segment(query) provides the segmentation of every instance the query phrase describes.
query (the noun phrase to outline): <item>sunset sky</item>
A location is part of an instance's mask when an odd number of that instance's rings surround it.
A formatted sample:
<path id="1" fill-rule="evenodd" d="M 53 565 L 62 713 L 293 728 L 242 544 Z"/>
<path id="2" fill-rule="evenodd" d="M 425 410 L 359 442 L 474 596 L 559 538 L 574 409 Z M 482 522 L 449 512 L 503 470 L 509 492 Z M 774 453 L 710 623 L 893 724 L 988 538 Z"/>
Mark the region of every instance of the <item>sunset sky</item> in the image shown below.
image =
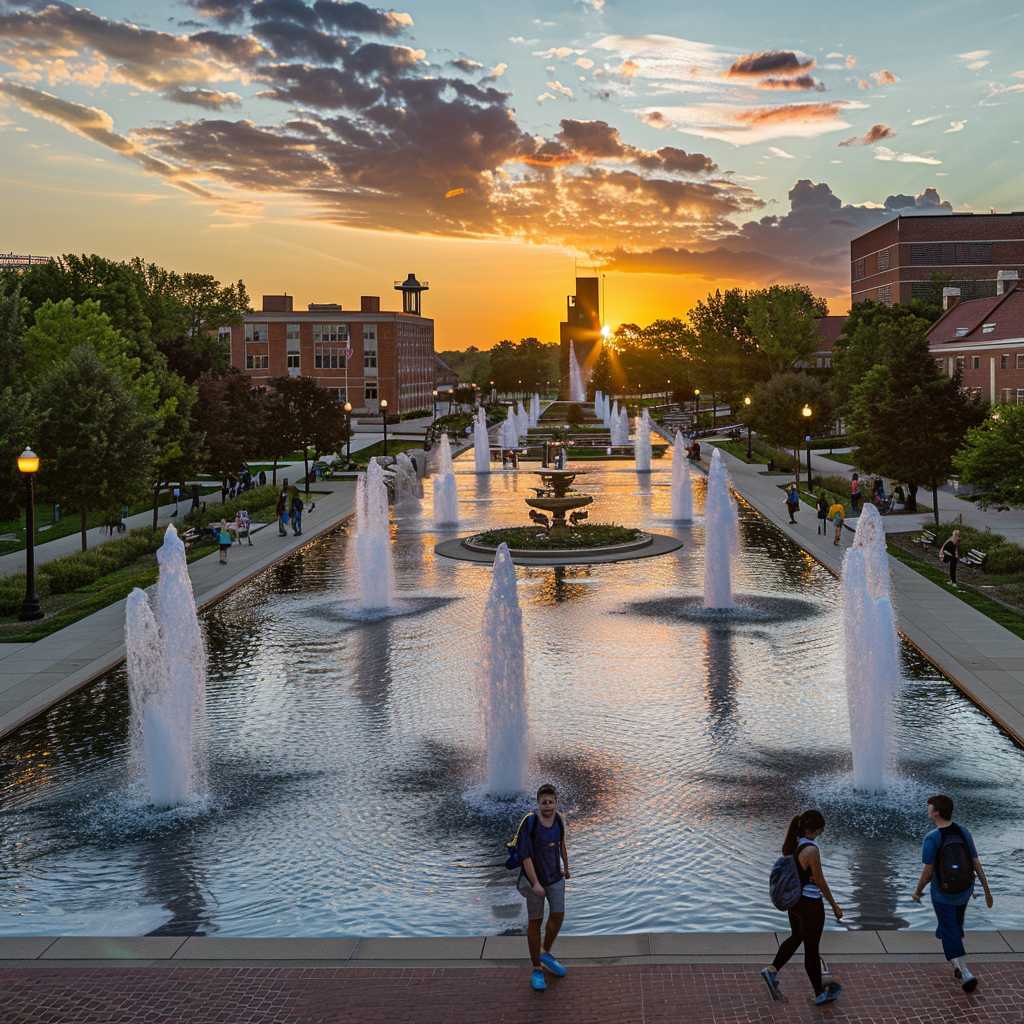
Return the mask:
<path id="1" fill-rule="evenodd" d="M 412 271 L 431 284 L 423 310 L 436 318 L 438 350 L 531 335 L 554 341 L 576 267 L 605 270 L 606 321 L 644 321 L 679 314 L 711 288 L 801 280 L 829 298 L 833 313 L 848 307 L 848 241 L 896 212 L 1024 210 L 1024 13 L 1010 5 L 975 2 L 754 3 L 744 0 L 709 5 L 666 0 L 522 0 L 516 3 L 411 0 L 394 10 L 334 0 L 94 0 L 86 6 L 28 0 L 0 0 L 0 140 L 3 146 L 0 250 L 45 254 L 93 252 L 244 279 L 256 303 L 264 291 L 351 305 L 365 292 L 396 302 L 391 283 Z"/>

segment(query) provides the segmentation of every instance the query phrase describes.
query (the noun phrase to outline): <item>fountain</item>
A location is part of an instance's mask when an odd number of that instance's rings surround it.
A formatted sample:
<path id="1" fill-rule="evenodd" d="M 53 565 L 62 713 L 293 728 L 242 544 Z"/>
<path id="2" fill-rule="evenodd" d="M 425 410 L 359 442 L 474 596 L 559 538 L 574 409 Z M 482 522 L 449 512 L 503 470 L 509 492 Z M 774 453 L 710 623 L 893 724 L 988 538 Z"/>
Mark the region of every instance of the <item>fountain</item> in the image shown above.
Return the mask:
<path id="1" fill-rule="evenodd" d="M 520 432 L 517 423 L 515 410 L 513 406 L 509 406 L 505 423 L 502 425 L 506 428 L 502 438 L 502 448 L 518 448 Z"/>
<path id="2" fill-rule="evenodd" d="M 636 435 L 635 452 L 635 468 L 638 473 L 651 473 L 651 426 L 648 412 L 646 407 L 638 418 Z"/>
<path id="3" fill-rule="evenodd" d="M 568 531 L 565 518 L 566 513 L 586 507 L 593 502 L 593 497 L 570 489 L 579 471 L 564 469 L 544 469 L 537 472 L 544 486 L 532 489 L 535 493 L 534 497 L 524 499 L 530 507 L 548 513 L 551 517 L 548 532 L 552 537 L 565 537 Z"/>
<path id="4" fill-rule="evenodd" d="M 704 608 L 719 610 L 733 608 L 731 563 L 734 551 L 738 543 L 738 516 L 736 506 L 730 494 L 728 477 L 720 451 L 716 447 L 712 456 L 708 475 L 705 508 Z"/>
<path id="5" fill-rule="evenodd" d="M 842 575 L 843 617 L 845 636 L 846 684 L 853 760 L 854 786 L 859 790 L 874 792 L 884 789 L 891 756 L 892 701 L 900 675 L 897 634 L 889 591 L 889 572 L 884 529 L 876 508 L 868 503 L 862 510 L 852 547 L 845 554 Z"/>
<path id="6" fill-rule="evenodd" d="M 422 494 L 422 485 L 417 470 L 411 459 L 405 452 L 400 452 L 396 458 L 395 465 L 395 501 L 396 509 L 407 511 L 418 511 Z"/>
<path id="7" fill-rule="evenodd" d="M 522 401 L 519 401 L 515 415 L 515 419 L 518 437 L 525 437 L 530 427 L 530 417 Z"/>
<path id="8" fill-rule="evenodd" d="M 381 611 L 394 605 L 394 575 L 389 526 L 388 495 L 382 469 L 375 460 L 370 460 L 365 473 L 358 478 L 356 496 L 355 558 L 358 584 L 356 599 L 358 606 L 364 611 Z"/>
<path id="9" fill-rule="evenodd" d="M 586 401 L 586 392 L 580 367 L 575 352 L 574 343 L 571 339 L 569 350 L 569 400 L 578 404 Z"/>
<path id="10" fill-rule="evenodd" d="M 450 441 L 447 433 L 443 433 L 440 440 L 438 466 L 434 481 L 433 496 L 433 511 L 435 527 L 447 527 L 457 525 L 459 516 L 457 488 L 453 468 Z"/>
<path id="11" fill-rule="evenodd" d="M 206 791 L 205 715 L 206 656 L 187 565 L 185 548 L 174 527 L 169 525 L 157 557 L 160 569 L 155 616 L 145 592 L 137 588 L 129 595 L 126 608 L 126 653 L 131 709 L 131 759 L 136 775 L 145 782 L 151 803 L 159 807 L 177 806 Z"/>
<path id="12" fill-rule="evenodd" d="M 674 437 L 672 464 L 671 495 L 671 515 L 673 520 L 677 522 L 688 521 L 692 519 L 692 497 L 690 479 L 689 462 L 687 458 L 685 442 L 680 431 L 677 430 Z"/>
<path id="13" fill-rule="evenodd" d="M 477 474 L 490 472 L 490 443 L 485 410 L 480 406 L 475 416 L 473 433 L 474 441 L 474 456 L 475 470 Z"/>
<path id="14" fill-rule="evenodd" d="M 501 543 L 494 556 L 492 581 L 484 611 L 481 669 L 486 710 L 487 770 L 487 790 L 492 796 L 518 796 L 526 787 L 526 773 L 529 757 L 529 740 L 522 615 L 519 605 L 515 570 L 507 545 Z"/>
<path id="15" fill-rule="evenodd" d="M 619 408 L 617 401 L 613 406 L 611 414 L 610 439 L 611 444 L 615 446 L 629 445 L 629 418 L 625 406 Z"/>
<path id="16" fill-rule="evenodd" d="M 531 397 L 529 413 L 530 417 L 530 426 L 535 428 L 539 425 L 540 411 L 540 398 L 539 394 L 535 392 Z"/>

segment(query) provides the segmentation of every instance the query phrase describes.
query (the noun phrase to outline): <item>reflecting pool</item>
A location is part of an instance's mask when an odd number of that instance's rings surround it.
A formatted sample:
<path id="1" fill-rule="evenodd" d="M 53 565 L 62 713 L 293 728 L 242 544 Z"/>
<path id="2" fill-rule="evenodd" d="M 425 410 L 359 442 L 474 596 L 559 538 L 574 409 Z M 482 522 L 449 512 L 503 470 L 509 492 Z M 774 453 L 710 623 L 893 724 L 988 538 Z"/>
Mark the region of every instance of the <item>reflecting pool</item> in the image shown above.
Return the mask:
<path id="1" fill-rule="evenodd" d="M 0 743 L 0 934 L 437 935 L 520 932 L 526 920 L 502 846 L 521 810 L 486 798 L 485 710 L 478 669 L 489 568 L 435 557 L 434 544 L 447 537 L 427 511 L 397 516 L 392 524 L 396 585 L 409 614 L 366 623 L 344 613 L 354 582 L 351 535 L 342 528 L 249 583 L 202 617 L 208 648 L 208 795 L 172 812 L 154 812 L 127 785 L 129 714 L 124 671 L 113 672 Z M 704 478 L 694 478 L 693 524 L 672 523 L 669 460 L 655 460 L 651 475 L 637 476 L 632 463 L 591 463 L 579 486 L 596 497 L 590 518 L 681 533 L 685 547 L 662 558 L 584 568 L 517 570 L 527 658 L 531 785 L 553 780 L 562 792 L 573 868 L 566 927 L 573 933 L 773 929 L 786 925 L 767 897 L 767 877 L 791 814 L 817 804 L 829 822 L 821 841 L 826 870 L 849 927 L 934 927 L 931 907 L 911 904 L 928 794 L 947 791 L 976 837 L 996 895 L 994 911 L 974 902 L 971 927 L 1021 927 L 1024 920 L 1024 755 L 989 720 L 908 647 L 901 650 L 904 679 L 894 712 L 899 779 L 884 797 L 859 798 L 852 789 L 839 582 L 742 502 L 734 591 L 787 599 L 799 615 L 725 626 L 658 614 L 658 599 L 702 593 Z M 472 453 L 455 461 L 461 532 L 524 522 L 530 475 L 474 474 Z M 272 546 L 278 538 L 268 529 L 255 542 Z M 432 508 L 429 480 L 421 509 Z"/>

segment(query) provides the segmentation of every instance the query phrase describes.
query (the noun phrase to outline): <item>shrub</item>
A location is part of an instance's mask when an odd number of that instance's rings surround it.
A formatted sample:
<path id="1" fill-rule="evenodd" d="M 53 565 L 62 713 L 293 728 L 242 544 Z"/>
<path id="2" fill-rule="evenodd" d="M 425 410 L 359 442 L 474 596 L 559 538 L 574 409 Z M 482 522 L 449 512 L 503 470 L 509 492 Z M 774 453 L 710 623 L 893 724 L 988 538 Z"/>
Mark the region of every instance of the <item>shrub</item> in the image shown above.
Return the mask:
<path id="1" fill-rule="evenodd" d="M 18 575 L 0 577 L 0 616 L 9 616 L 17 614 L 21 607 L 25 594 L 26 579 L 23 573 Z"/>
<path id="2" fill-rule="evenodd" d="M 1024 548 L 1008 542 L 996 545 L 990 549 L 984 567 L 984 571 L 999 575 L 1007 575 L 1024 573 Z"/>
<path id="3" fill-rule="evenodd" d="M 941 546 L 950 536 L 954 528 L 959 528 L 961 535 L 961 553 L 973 549 L 984 551 L 988 555 L 983 571 L 999 575 L 1010 575 L 1024 572 L 1024 548 L 1007 540 L 1003 535 L 989 531 L 980 530 L 953 522 L 945 522 L 933 528 L 937 545 Z"/>

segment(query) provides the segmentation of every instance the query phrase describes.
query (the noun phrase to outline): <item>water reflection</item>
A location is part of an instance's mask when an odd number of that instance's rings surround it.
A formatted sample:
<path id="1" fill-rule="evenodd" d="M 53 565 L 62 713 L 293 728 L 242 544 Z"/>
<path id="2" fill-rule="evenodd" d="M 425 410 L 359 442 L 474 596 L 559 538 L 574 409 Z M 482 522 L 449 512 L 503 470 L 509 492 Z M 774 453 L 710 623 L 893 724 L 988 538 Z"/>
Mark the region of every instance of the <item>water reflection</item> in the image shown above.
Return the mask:
<path id="1" fill-rule="evenodd" d="M 850 856 L 849 867 L 851 895 L 848 905 L 851 911 L 844 920 L 857 928 L 885 930 L 908 927 L 909 921 L 899 913 L 898 902 L 906 902 L 909 890 L 906 884 L 901 884 L 901 877 L 908 865 L 898 863 L 892 853 L 892 844 L 886 838 L 855 837 L 850 842 Z"/>
<path id="2" fill-rule="evenodd" d="M 140 843 L 137 847 L 137 864 L 143 880 L 144 895 L 149 900 L 163 906 L 171 916 L 168 920 L 146 934 L 159 936 L 203 935 L 209 930 L 212 918 L 207 902 L 205 871 L 196 853 L 196 835 L 192 832 L 180 832 L 177 838 L 174 856 L 168 857 L 161 841 L 155 840 Z"/>
<path id="3" fill-rule="evenodd" d="M 734 646 L 737 641 L 732 630 L 726 628 L 718 629 L 712 627 L 703 630 L 703 669 L 706 677 L 705 694 L 708 712 L 708 732 L 722 747 L 733 742 L 737 735 L 736 713 L 737 709 L 736 693 L 739 685 L 734 662 Z"/>

